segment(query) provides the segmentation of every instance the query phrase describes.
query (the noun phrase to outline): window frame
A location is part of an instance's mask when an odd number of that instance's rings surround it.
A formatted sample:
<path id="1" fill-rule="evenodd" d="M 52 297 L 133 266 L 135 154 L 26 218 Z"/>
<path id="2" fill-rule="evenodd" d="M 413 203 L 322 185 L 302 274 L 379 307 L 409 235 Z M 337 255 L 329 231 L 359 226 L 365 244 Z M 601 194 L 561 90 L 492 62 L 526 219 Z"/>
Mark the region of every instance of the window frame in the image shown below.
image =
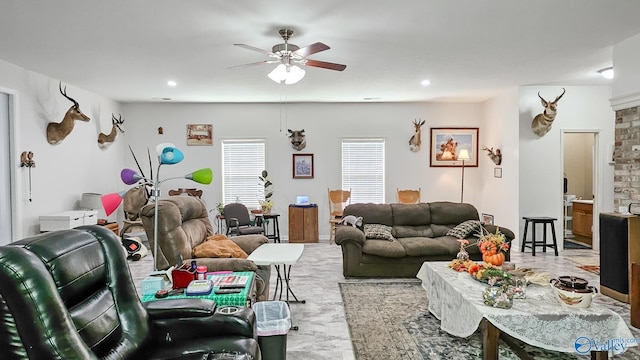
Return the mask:
<path id="1" fill-rule="evenodd" d="M 342 190 L 351 190 L 351 203 L 371 202 L 376 203 L 385 203 L 386 197 L 386 139 L 377 137 L 373 138 L 350 138 L 341 138 L 341 182 Z M 345 156 L 345 145 L 350 144 L 357 144 L 355 143 L 381 144 L 381 157 L 377 164 L 367 163 L 369 165 L 376 165 L 382 172 L 374 176 L 375 179 L 381 179 L 381 181 L 377 180 L 374 185 L 375 189 L 373 197 L 366 196 L 371 191 L 362 191 L 354 181 L 349 181 L 347 177 L 353 178 L 354 174 L 345 174 L 345 166 L 347 166 Z M 371 171 L 369 168 L 361 173 L 364 174 Z M 352 161 L 348 160 L 350 165 Z"/>

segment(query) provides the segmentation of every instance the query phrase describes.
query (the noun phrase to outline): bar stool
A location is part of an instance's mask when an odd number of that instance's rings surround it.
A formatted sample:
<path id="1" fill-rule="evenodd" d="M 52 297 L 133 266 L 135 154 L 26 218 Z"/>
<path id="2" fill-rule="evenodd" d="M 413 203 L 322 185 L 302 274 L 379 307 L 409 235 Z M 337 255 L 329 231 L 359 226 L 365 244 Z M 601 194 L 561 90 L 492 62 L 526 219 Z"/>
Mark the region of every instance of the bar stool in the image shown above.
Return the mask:
<path id="1" fill-rule="evenodd" d="M 522 217 L 525 221 L 524 232 L 522 241 L 521 252 L 524 252 L 526 246 L 532 249 L 532 256 L 535 256 L 536 248 L 538 246 L 543 246 L 543 252 L 546 252 L 546 248 L 549 247 L 554 248 L 555 256 L 558 256 L 557 243 L 554 222 L 558 219 L 550 217 Z M 543 238 L 542 242 L 536 241 L 536 224 L 542 224 L 543 228 Z M 547 224 L 550 224 L 552 234 L 553 244 L 547 244 Z M 531 245 L 527 245 L 527 238 L 528 226 L 530 222 L 532 225 L 532 241 L 530 241 Z"/>

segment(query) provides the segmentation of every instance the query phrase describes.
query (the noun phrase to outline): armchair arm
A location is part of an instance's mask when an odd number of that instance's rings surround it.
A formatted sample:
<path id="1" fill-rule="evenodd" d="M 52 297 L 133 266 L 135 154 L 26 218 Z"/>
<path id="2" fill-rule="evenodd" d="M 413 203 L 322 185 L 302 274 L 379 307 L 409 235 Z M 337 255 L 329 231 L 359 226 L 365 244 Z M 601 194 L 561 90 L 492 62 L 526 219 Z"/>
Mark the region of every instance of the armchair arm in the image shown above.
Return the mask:
<path id="1" fill-rule="evenodd" d="M 364 233 L 360 230 L 354 227 L 350 226 L 337 226 L 335 234 L 335 242 L 337 245 L 341 245 L 343 241 L 351 240 L 356 242 L 363 246 L 366 240 Z"/>
<path id="2" fill-rule="evenodd" d="M 244 251 L 248 254 L 251 254 L 255 249 L 264 244 L 269 243 L 269 240 L 263 235 L 240 235 L 242 236 L 231 237 L 230 239 L 240 247 Z"/>
<path id="3" fill-rule="evenodd" d="M 504 227 L 500 227 L 495 225 L 486 224 L 488 225 L 483 225 L 483 226 L 487 231 L 491 233 L 495 233 L 498 228 L 500 232 L 505 235 L 507 241 L 510 242 L 515 239 L 515 235 L 511 230 Z"/>
<path id="4" fill-rule="evenodd" d="M 227 307 L 215 307 L 215 301 L 199 299 L 169 299 L 146 302 L 144 305 L 148 312 L 153 336 L 159 342 L 173 342 L 183 340 L 191 340 L 196 338 L 218 336 L 224 337 L 229 336 L 237 336 L 257 339 L 255 314 L 250 308 L 242 307 L 233 307 L 237 311 L 233 313 L 224 313 L 219 310 Z"/>
<path id="5" fill-rule="evenodd" d="M 188 261 L 197 260 L 198 265 L 202 265 L 207 266 L 207 271 L 211 272 L 216 271 L 222 271 L 229 270 L 241 272 L 242 271 L 256 271 L 257 267 L 254 262 L 246 259 L 236 258 L 195 258 Z"/>

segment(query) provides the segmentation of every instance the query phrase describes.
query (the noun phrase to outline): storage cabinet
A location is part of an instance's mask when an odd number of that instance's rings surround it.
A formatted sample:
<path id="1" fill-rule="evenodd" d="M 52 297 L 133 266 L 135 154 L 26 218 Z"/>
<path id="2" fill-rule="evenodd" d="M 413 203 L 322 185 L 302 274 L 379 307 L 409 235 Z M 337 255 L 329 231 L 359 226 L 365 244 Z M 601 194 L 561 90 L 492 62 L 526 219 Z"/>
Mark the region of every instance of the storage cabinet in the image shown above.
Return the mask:
<path id="1" fill-rule="evenodd" d="M 574 235 L 578 235 L 590 238 L 592 238 L 593 210 L 593 205 L 585 203 L 577 202 L 573 202 L 572 223 L 572 231 Z"/>
<path id="2" fill-rule="evenodd" d="M 599 217 L 600 225 L 600 283 L 601 287 L 600 292 L 617 300 L 629 303 L 630 298 L 631 270 L 631 263 L 640 263 L 640 217 L 633 215 L 627 215 L 615 213 L 601 213 Z"/>
<path id="3" fill-rule="evenodd" d="M 318 242 L 318 208 L 316 205 L 310 206 L 303 206 L 289 205 L 289 229 L 288 238 L 290 243 L 307 243 Z"/>

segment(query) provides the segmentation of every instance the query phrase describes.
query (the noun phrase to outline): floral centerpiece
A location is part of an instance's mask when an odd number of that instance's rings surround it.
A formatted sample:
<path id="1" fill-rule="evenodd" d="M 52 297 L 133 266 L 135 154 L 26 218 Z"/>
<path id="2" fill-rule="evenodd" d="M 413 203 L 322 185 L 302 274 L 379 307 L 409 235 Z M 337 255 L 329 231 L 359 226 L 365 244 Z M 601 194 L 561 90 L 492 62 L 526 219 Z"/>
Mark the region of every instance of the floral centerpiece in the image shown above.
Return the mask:
<path id="1" fill-rule="evenodd" d="M 496 228 L 496 233 L 490 233 L 482 226 L 480 226 L 479 240 L 478 240 L 477 244 L 482 254 L 483 261 L 490 264 L 498 266 L 502 264 L 505 260 L 505 254 L 508 250 L 510 245 L 506 240 L 505 235 L 500 232 L 499 228 Z"/>

